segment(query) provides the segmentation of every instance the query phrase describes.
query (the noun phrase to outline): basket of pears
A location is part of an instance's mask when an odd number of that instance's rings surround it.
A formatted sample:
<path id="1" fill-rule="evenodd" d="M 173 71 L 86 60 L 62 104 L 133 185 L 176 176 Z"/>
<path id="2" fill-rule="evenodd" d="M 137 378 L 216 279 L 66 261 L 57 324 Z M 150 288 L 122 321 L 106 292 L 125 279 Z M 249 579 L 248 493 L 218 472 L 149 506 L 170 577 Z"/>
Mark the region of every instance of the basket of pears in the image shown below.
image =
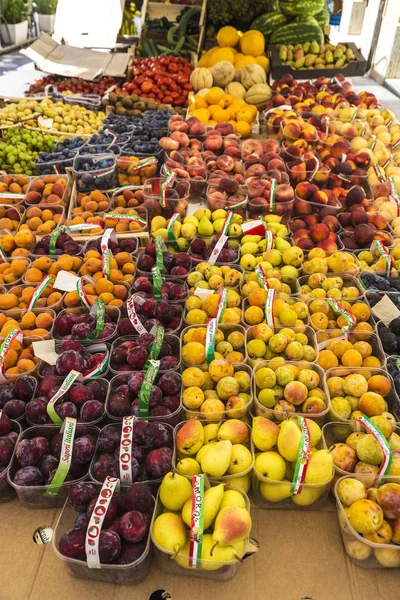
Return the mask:
<path id="1" fill-rule="evenodd" d="M 252 484 L 256 505 L 262 508 L 283 508 L 320 509 L 326 504 L 329 495 L 330 483 L 334 476 L 334 467 L 333 458 L 329 450 L 321 448 L 322 431 L 318 424 L 312 420 L 296 414 L 279 425 L 264 417 L 260 416 L 253 418 L 252 429 L 252 448 L 257 453 L 253 469 Z"/>
<path id="2" fill-rule="evenodd" d="M 174 472 L 166 473 L 160 486 L 151 528 L 151 537 L 154 545 L 157 564 L 162 571 L 173 574 L 225 581 L 233 579 L 243 558 L 251 544 L 249 540 L 252 524 L 249 499 L 242 489 L 223 483 L 211 482 L 203 475 L 197 475 L 191 483 L 186 477 Z"/>

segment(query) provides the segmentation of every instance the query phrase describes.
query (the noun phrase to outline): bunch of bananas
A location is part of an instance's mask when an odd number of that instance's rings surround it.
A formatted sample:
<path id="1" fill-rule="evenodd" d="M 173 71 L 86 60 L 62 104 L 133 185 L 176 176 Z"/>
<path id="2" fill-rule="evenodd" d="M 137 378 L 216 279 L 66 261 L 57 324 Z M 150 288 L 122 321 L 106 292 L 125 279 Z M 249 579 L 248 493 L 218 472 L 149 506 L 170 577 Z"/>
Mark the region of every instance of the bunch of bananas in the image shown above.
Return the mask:
<path id="1" fill-rule="evenodd" d="M 135 3 L 131 2 L 128 9 L 125 7 L 123 15 L 123 19 L 122 24 L 120 30 L 120 35 L 131 36 L 137 36 L 138 32 L 135 21 L 134 17 L 141 17 L 141 11 L 137 9 Z"/>

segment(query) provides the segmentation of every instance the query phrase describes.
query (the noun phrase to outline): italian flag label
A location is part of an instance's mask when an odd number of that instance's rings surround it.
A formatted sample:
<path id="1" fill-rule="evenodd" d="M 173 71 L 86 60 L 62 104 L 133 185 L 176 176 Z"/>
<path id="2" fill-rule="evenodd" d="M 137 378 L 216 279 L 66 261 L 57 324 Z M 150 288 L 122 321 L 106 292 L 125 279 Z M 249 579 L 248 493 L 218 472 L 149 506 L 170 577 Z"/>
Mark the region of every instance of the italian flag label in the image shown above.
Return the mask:
<path id="1" fill-rule="evenodd" d="M 141 160 L 137 163 L 135 165 L 131 164 L 129 167 L 129 172 L 130 174 L 135 173 L 145 168 L 157 163 L 158 162 L 156 157 L 152 156 Z"/>
<path id="2" fill-rule="evenodd" d="M 234 213 L 232 211 L 228 210 L 222 227 L 221 234 L 222 235 L 228 236 L 228 232 L 229 228 L 231 225 L 234 217 Z"/>
<path id="3" fill-rule="evenodd" d="M 104 278 L 109 279 L 111 267 L 110 262 L 112 256 L 112 252 L 108 247 L 109 240 L 114 236 L 116 237 L 114 230 L 110 228 L 105 230 L 102 236 L 100 244 L 101 248 L 102 260 L 102 273 Z"/>
<path id="4" fill-rule="evenodd" d="M 305 418 L 297 415 L 297 419 L 301 432 L 300 446 L 295 468 L 291 489 L 291 494 L 299 494 L 302 490 L 304 483 L 311 449 L 309 429 Z"/>
<path id="5" fill-rule="evenodd" d="M 97 221 L 95 222 L 87 223 L 73 224 L 68 226 L 68 228 L 71 232 L 82 231 L 90 230 L 95 228 L 99 228 L 104 229 L 104 223 L 100 222 L 101 221 Z"/>
<path id="6" fill-rule="evenodd" d="M 360 137 L 364 137 L 366 132 L 366 128 L 365 124 L 361 119 L 357 119 L 357 123 L 358 122 L 360 126 L 359 135 Z"/>
<path id="7" fill-rule="evenodd" d="M 159 369 L 160 361 L 156 360 L 150 360 L 146 371 L 144 380 L 141 389 L 139 393 L 139 418 L 148 418 L 149 412 L 151 390 Z"/>
<path id="8" fill-rule="evenodd" d="M 204 474 L 194 475 L 192 479 L 192 511 L 190 531 L 189 554 L 189 566 L 192 568 L 201 568 L 201 558 L 204 528 Z"/>
<path id="9" fill-rule="evenodd" d="M 90 309 L 91 307 L 89 300 L 84 289 L 84 281 L 86 276 L 82 276 L 84 277 L 80 277 L 76 283 L 76 290 L 79 298 L 82 304 L 86 307 Z M 94 279 L 93 282 L 94 284 Z"/>
<path id="10" fill-rule="evenodd" d="M 176 220 L 180 218 L 181 215 L 178 213 L 174 213 L 170 219 L 167 227 L 167 231 L 168 239 L 170 243 L 176 244 L 176 238 L 173 231 L 173 227 Z"/>
<path id="11" fill-rule="evenodd" d="M 309 180 L 311 182 L 314 180 L 317 174 L 320 167 L 320 162 L 318 158 L 314 155 L 309 154 L 309 155 L 306 154 L 304 158 L 307 160 L 313 158 L 315 163 L 315 165 L 310 177 Z"/>
<path id="12" fill-rule="evenodd" d="M 261 288 L 267 290 L 269 289 L 269 285 L 267 281 L 267 277 L 264 269 L 262 265 L 261 266 L 260 264 L 255 267 L 255 271 L 259 284 Z"/>
<path id="13" fill-rule="evenodd" d="M 166 206 L 167 192 L 168 188 L 172 187 L 178 175 L 174 172 L 169 172 L 164 181 L 162 181 L 160 186 L 161 190 L 161 205 L 164 209 Z"/>
<path id="14" fill-rule="evenodd" d="M 89 334 L 88 339 L 97 339 L 102 332 L 104 328 L 105 322 L 105 304 L 103 300 L 97 298 L 94 303 L 90 310 L 90 314 L 94 315 L 96 322 L 95 329 Z"/>
<path id="15" fill-rule="evenodd" d="M 154 240 L 156 255 L 156 265 L 161 273 L 165 272 L 164 271 L 164 264 L 163 260 L 164 248 L 164 241 L 162 237 L 161 236 L 157 236 Z"/>
<path id="16" fill-rule="evenodd" d="M 386 276 L 390 276 L 392 267 L 392 257 L 389 253 L 388 250 L 381 241 L 375 240 L 374 241 L 371 246 L 370 250 L 373 254 L 374 248 L 376 248 L 381 256 L 384 260 L 385 264 L 385 274 Z"/>
<path id="17" fill-rule="evenodd" d="M 82 379 L 82 374 L 75 370 L 71 370 L 69 374 L 65 378 L 61 386 L 54 396 L 50 399 L 47 405 L 47 412 L 49 416 L 53 423 L 58 424 L 62 423 L 61 419 L 55 410 L 55 405 L 58 399 L 62 397 L 71 387 L 78 378 Z"/>
<path id="18" fill-rule="evenodd" d="M 379 164 L 373 164 L 372 167 L 375 174 L 380 182 L 384 182 L 386 181 L 386 177 L 384 172 L 382 168 Z"/>
<path id="19" fill-rule="evenodd" d="M 63 436 L 61 449 L 60 462 L 49 486 L 44 495 L 46 497 L 52 497 L 57 496 L 69 472 L 72 460 L 72 452 L 77 422 L 76 418 L 66 417 L 61 431 L 63 431 Z"/>
<path id="20" fill-rule="evenodd" d="M 273 213 L 275 212 L 276 201 L 276 197 L 277 181 L 275 178 L 271 178 L 270 183 L 270 193 L 268 203 L 270 212 Z"/>
<path id="21" fill-rule="evenodd" d="M 136 222 L 142 226 L 143 227 L 147 227 L 147 220 L 137 215 L 132 214 L 112 213 L 107 213 L 105 214 L 104 215 L 104 219 L 112 219 L 121 221 Z"/>
<path id="22" fill-rule="evenodd" d="M 86 348 L 86 351 L 92 354 L 97 353 L 103 353 L 103 356 L 99 363 L 91 369 L 82 374 L 84 380 L 99 376 L 105 372 L 108 366 L 109 354 L 106 344 L 98 344 L 93 346 Z"/>
<path id="23" fill-rule="evenodd" d="M 132 296 L 127 300 L 126 305 L 128 317 L 133 326 L 138 334 L 142 334 L 147 333 L 146 329 L 139 319 L 137 315 L 136 310 L 134 304 L 134 297 Z"/>
<path id="24" fill-rule="evenodd" d="M 233 219 L 234 215 L 231 211 L 228 211 L 221 231 L 220 236 L 210 256 L 208 262 L 210 266 L 214 265 L 217 261 L 220 254 L 224 246 L 228 239 L 228 231 Z"/>
<path id="25" fill-rule="evenodd" d="M 212 318 L 208 320 L 206 330 L 206 360 L 208 365 L 214 360 L 215 356 L 215 338 L 218 327 L 217 318 Z"/>
<path id="26" fill-rule="evenodd" d="M 133 427 L 136 417 L 134 416 L 124 416 L 122 423 L 121 437 L 119 453 L 119 470 L 121 483 L 132 484 L 132 470 L 131 466 L 132 450 Z"/>
<path id="27" fill-rule="evenodd" d="M 389 184 L 390 188 L 390 193 L 389 200 L 397 205 L 397 211 L 399 217 L 400 215 L 400 198 L 398 192 L 397 194 L 397 189 L 395 181 L 392 175 L 387 180 Z"/>
<path id="28" fill-rule="evenodd" d="M 0 383 L 7 383 L 7 380 L 5 376 L 5 363 L 6 357 L 14 341 L 16 340 L 21 343 L 23 339 L 23 334 L 21 330 L 17 329 L 12 329 L 8 335 L 4 339 L 0 347 Z"/>
<path id="29" fill-rule="evenodd" d="M 162 278 L 161 273 L 158 267 L 154 266 L 153 268 L 152 266 L 153 288 L 154 298 L 157 300 L 161 300 L 162 296 Z"/>
<path id="30" fill-rule="evenodd" d="M 356 325 L 356 319 L 349 311 L 344 308 L 340 302 L 335 299 L 331 298 L 325 298 L 328 304 L 336 313 L 340 313 L 347 321 L 347 325 L 342 328 L 343 334 L 353 329 Z"/>
<path id="31" fill-rule="evenodd" d="M 259 219 L 250 221 L 243 223 L 242 227 L 242 231 L 243 235 L 257 235 L 264 236 L 267 229 L 267 225 L 265 221 L 260 217 Z"/>
<path id="32" fill-rule="evenodd" d="M 267 294 L 265 306 L 265 313 L 266 323 L 272 328 L 274 327 L 274 323 L 273 306 L 276 295 L 276 289 L 268 289 Z"/>
<path id="33" fill-rule="evenodd" d="M 217 323 L 221 323 L 225 309 L 227 304 L 228 290 L 225 288 L 221 288 L 220 292 L 219 293 L 219 298 L 217 306 L 216 315 Z"/>
<path id="34" fill-rule="evenodd" d="M 164 339 L 165 330 L 163 326 L 159 325 L 155 325 L 151 331 L 154 337 L 147 360 L 145 365 L 146 369 L 149 366 L 150 360 L 157 360 L 159 356 L 162 346 Z"/>
<path id="35" fill-rule="evenodd" d="M 321 123 L 323 128 L 323 132 L 327 135 L 329 134 L 329 132 L 331 121 L 329 116 L 327 115 L 323 115 L 321 118 Z"/>
<path id="36" fill-rule="evenodd" d="M 392 451 L 386 439 L 380 429 L 374 424 L 368 416 L 361 416 L 354 420 L 360 424 L 374 437 L 381 449 L 384 457 L 376 475 L 374 485 L 380 486 L 382 477 L 387 475 L 391 465 L 392 459 Z"/>
<path id="37" fill-rule="evenodd" d="M 35 306 L 37 302 L 41 296 L 46 287 L 53 281 L 53 279 L 51 275 L 47 275 L 41 280 L 37 286 L 32 294 L 27 306 L 26 310 L 31 311 Z"/>
<path id="38" fill-rule="evenodd" d="M 265 235 L 266 243 L 266 250 L 270 250 L 273 249 L 274 243 L 274 237 L 272 231 L 266 231 Z"/>
<path id="39" fill-rule="evenodd" d="M 110 138 L 111 136 L 111 141 L 107 144 L 107 148 L 109 148 L 117 142 L 118 136 L 108 128 L 107 127 L 104 131 Z"/>
<path id="40" fill-rule="evenodd" d="M 112 498 L 115 491 L 119 489 L 120 484 L 120 480 L 117 478 L 107 476 L 105 480 L 93 510 L 89 523 L 86 536 L 85 547 L 87 559 L 87 567 L 99 569 L 101 568 L 99 553 L 99 539 L 104 519 Z"/>
<path id="41" fill-rule="evenodd" d="M 397 149 L 400 145 L 400 137 L 393 145 L 392 143 L 391 150 L 393 151 Z"/>

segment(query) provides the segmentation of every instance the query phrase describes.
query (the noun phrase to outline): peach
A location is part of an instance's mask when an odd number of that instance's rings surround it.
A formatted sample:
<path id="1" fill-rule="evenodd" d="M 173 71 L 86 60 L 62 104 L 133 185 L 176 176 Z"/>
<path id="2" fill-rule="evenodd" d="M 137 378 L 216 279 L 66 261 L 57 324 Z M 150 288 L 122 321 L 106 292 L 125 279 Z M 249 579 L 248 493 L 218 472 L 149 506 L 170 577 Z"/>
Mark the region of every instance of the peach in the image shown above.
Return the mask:
<path id="1" fill-rule="evenodd" d="M 386 483 L 378 488 L 377 493 L 377 500 L 379 504 L 383 511 L 384 516 L 389 519 L 396 519 L 400 518 L 400 485 L 396 483 Z"/>
<path id="2" fill-rule="evenodd" d="M 311 226 L 310 232 L 310 236 L 313 241 L 315 242 L 319 242 L 324 240 L 328 238 L 329 236 L 330 231 L 326 225 L 322 223 L 318 224 L 316 224 Z"/>
<path id="3" fill-rule="evenodd" d="M 296 139 L 301 137 L 302 131 L 300 123 L 293 120 L 287 122 L 283 128 L 283 134 L 285 138 L 292 139 Z"/>
<path id="4" fill-rule="evenodd" d="M 278 184 L 276 190 L 276 201 L 279 202 L 288 202 L 294 199 L 294 192 L 292 187 L 288 184 Z"/>

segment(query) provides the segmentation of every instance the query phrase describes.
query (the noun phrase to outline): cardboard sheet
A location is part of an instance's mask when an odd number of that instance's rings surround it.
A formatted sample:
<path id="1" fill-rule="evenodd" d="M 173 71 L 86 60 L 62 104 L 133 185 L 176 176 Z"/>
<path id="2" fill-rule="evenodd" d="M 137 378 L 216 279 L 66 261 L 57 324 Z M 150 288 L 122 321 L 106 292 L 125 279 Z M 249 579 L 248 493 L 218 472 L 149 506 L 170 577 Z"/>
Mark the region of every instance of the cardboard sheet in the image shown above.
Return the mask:
<path id="1" fill-rule="evenodd" d="M 159 587 L 168 590 L 174 600 L 294 600 L 373 600 L 399 597 L 399 573 L 397 569 L 365 570 L 354 566 L 344 554 L 335 510 L 321 512 L 298 510 L 265 510 L 252 508 L 253 528 L 252 534 L 260 543 L 260 551 L 255 555 L 245 560 L 234 580 L 222 582 L 168 575 L 153 566 L 147 578 L 137 586 L 122 586 L 72 578 L 49 545 L 40 547 L 32 541 L 33 530 L 39 526 L 55 526 L 59 509 L 26 509 L 16 500 L 1 505 L 2 523 L 0 530 L 1 564 L 0 600 L 63 600 L 78 598 L 82 600 L 123 600 L 128 596 L 137 600 L 148 600 L 151 593 Z"/>
<path id="2" fill-rule="evenodd" d="M 39 39 L 31 45 L 20 52 L 31 59 L 39 70 L 56 75 L 71 77 L 80 77 L 87 80 L 93 80 L 97 77 L 103 76 L 124 77 L 132 55 L 125 53 L 110 53 L 64 45 L 60 45 L 47 34 L 42 33 Z"/>

